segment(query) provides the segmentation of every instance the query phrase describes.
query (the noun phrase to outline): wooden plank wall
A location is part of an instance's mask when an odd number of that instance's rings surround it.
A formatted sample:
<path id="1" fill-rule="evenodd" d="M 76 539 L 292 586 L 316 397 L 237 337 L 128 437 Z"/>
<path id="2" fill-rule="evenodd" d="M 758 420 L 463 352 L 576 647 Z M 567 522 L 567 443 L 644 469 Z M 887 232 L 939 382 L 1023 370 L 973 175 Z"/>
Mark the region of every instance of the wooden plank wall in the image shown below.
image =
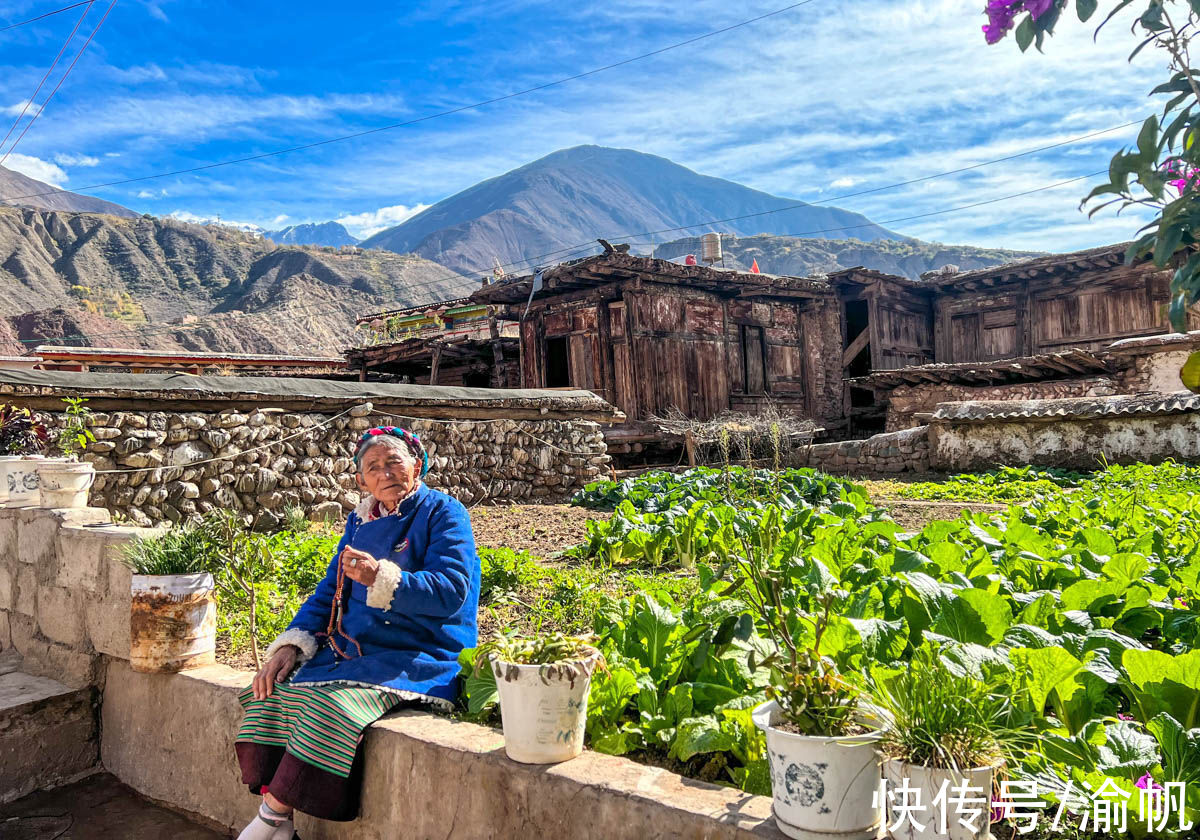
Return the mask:
<path id="1" fill-rule="evenodd" d="M 869 323 L 872 330 L 872 369 L 877 370 L 888 370 L 934 362 L 933 313 L 929 298 L 902 285 L 881 280 L 869 292 Z"/>

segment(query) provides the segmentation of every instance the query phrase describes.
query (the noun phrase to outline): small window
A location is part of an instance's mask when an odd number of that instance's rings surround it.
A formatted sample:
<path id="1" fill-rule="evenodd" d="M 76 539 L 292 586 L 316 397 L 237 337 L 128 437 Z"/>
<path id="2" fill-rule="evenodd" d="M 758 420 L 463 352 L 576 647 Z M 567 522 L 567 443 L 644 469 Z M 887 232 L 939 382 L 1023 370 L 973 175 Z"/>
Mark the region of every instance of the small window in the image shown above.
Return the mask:
<path id="1" fill-rule="evenodd" d="M 742 354 L 743 358 L 744 390 L 746 394 L 764 394 L 766 390 L 766 373 L 765 344 L 763 336 L 763 328 L 757 326 L 741 325 L 741 332 Z"/>
<path id="2" fill-rule="evenodd" d="M 557 337 L 555 338 L 547 338 L 545 344 L 545 387 L 550 388 L 570 387 L 570 382 L 568 348 L 568 337 Z"/>

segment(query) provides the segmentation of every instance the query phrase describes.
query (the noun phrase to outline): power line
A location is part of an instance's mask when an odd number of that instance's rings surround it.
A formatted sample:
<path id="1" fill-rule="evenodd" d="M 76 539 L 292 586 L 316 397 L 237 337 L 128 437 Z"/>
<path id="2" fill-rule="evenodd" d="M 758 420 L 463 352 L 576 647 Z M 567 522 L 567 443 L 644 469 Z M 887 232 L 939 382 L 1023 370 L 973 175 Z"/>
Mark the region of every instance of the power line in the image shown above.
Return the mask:
<path id="1" fill-rule="evenodd" d="M 805 231 L 790 235 L 799 237 L 814 236 L 818 234 L 839 232 L 932 217 L 981 207 L 1054 189 L 1107 173 L 1105 169 L 1023 191 L 967 204 L 873 222 Z M 187 330 L 214 326 L 209 323 L 162 325 L 153 328 L 124 330 L 115 332 L 88 335 L 80 333 L 55 338 L 33 339 L 18 339 L 22 343 L 47 343 L 77 338 L 89 339 L 117 335 L 149 335 L 182 332 Z M 316 305 L 312 307 L 301 307 L 290 309 L 289 314 L 311 313 L 333 311 L 341 307 L 327 305 Z M 466 275 L 455 274 L 430 281 L 422 287 L 461 278 Z M 265 310 L 257 313 L 246 313 L 245 317 L 264 317 L 276 310 Z M 690 227 L 704 226 L 715 222 L 704 222 Z M 575 248 L 571 251 L 578 251 L 582 248 Z M 638 236 L 649 234 L 632 234 Z"/>
<path id="2" fill-rule="evenodd" d="M 78 2 L 59 9 L 54 10 L 24 21 L 0 27 L 0 32 L 6 31 L 27 25 L 35 22 L 84 5 L 90 6 L 96 0 L 83 0 L 83 2 Z"/>
<path id="3" fill-rule="evenodd" d="M 413 125 L 479 108 L 572 82 L 687 46 L 782 14 L 813 2 L 813 0 L 802 0 L 782 8 L 645 53 L 570 76 L 481 101 L 426 115 L 409 120 L 362 131 L 280 149 L 171 171 L 83 186 L 73 191 L 80 192 L 208 170 L 248 162 L 328 145 Z M 0 197 L 0 201 L 13 201 L 57 194 L 53 191 L 25 195 Z"/>
<path id="4" fill-rule="evenodd" d="M 26 101 L 17 117 L 0 143 L 0 149 L 2 149 L 30 107 L 36 99 L 46 81 L 52 73 L 92 7 L 90 0 L 71 32 L 63 43 L 52 63 L 39 82 L 32 95 Z"/>
<path id="5" fill-rule="evenodd" d="M 42 103 L 37 112 L 25 126 L 21 133 L 0 159 L 0 166 L 4 163 L 23 138 L 28 131 L 41 115 L 54 96 L 69 76 L 116 4 L 117 0 L 111 0 L 110 4 L 65 72 L 49 95 Z"/>

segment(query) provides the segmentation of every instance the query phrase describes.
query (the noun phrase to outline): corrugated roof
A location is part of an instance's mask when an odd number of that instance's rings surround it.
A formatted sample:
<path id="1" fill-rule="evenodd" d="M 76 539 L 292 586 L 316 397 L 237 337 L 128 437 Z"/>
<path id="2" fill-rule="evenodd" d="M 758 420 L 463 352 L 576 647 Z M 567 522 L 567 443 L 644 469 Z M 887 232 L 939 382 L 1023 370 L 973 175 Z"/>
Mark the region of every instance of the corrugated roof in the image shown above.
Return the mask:
<path id="1" fill-rule="evenodd" d="M 1021 420 L 1072 420 L 1122 416 L 1150 416 L 1200 412 L 1200 395 L 1184 391 L 1170 394 L 1153 393 L 1104 397 L 998 401 L 975 401 L 944 403 L 938 406 L 932 417 L 933 422 L 983 422 Z"/>
<path id="2" fill-rule="evenodd" d="M 257 354 L 154 350 L 137 348 L 69 347 L 50 345 L 40 345 L 32 352 L 46 359 L 57 360 L 71 359 L 92 360 L 108 358 L 113 360 L 138 359 L 172 360 L 201 362 L 288 363 L 295 364 L 340 365 L 344 363 L 341 358 Z"/>

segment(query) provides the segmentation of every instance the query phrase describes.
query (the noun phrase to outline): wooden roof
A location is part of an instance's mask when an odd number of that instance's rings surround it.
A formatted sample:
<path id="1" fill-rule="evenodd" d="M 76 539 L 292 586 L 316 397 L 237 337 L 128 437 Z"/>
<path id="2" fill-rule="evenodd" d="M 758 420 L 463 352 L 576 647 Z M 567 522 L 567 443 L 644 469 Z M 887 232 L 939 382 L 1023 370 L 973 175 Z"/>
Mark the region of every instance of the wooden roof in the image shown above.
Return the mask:
<path id="1" fill-rule="evenodd" d="M 142 363 L 149 364 L 176 364 L 276 366 L 319 366 L 342 367 L 345 363 L 342 359 L 328 357 L 162 350 L 135 348 L 73 347 L 49 345 L 39 345 L 29 354 L 40 356 L 43 361 L 60 362 L 103 363 L 125 365 Z"/>
<path id="2" fill-rule="evenodd" d="M 468 296 L 442 301 L 437 301 L 395 309 L 372 313 L 360 316 L 356 320 L 356 324 L 366 323 L 378 319 L 383 319 L 400 316 L 419 314 L 427 311 L 463 307 L 474 303 Z"/>
<path id="3" fill-rule="evenodd" d="M 922 281 L 926 286 L 942 289 L 954 288 L 970 291 L 1016 280 L 1020 280 L 1077 274 L 1082 271 L 1108 269 L 1122 264 L 1129 242 L 1062 254 L 1056 254 L 1019 261 L 984 269 L 952 273 L 938 271 L 922 274 Z"/>
<path id="4" fill-rule="evenodd" d="M 732 297 L 823 297 L 833 293 L 830 285 L 822 280 L 760 274 L 701 266 L 682 265 L 665 260 L 614 252 L 592 256 L 560 264 L 542 272 L 542 287 L 533 297 L 540 298 L 577 289 L 600 286 L 615 282 L 645 279 L 655 282 L 684 285 Z M 470 296 L 470 300 L 482 303 L 520 303 L 528 299 L 535 275 L 525 275 L 497 282 L 480 289 Z"/>
<path id="5" fill-rule="evenodd" d="M 873 387 L 886 388 L 929 383 L 977 385 L 989 385 L 1063 378 L 1112 372 L 1113 364 L 1094 352 L 1073 349 L 1054 353 L 990 361 L 930 364 L 878 371 L 849 381 Z"/>

